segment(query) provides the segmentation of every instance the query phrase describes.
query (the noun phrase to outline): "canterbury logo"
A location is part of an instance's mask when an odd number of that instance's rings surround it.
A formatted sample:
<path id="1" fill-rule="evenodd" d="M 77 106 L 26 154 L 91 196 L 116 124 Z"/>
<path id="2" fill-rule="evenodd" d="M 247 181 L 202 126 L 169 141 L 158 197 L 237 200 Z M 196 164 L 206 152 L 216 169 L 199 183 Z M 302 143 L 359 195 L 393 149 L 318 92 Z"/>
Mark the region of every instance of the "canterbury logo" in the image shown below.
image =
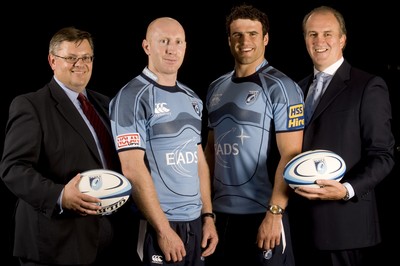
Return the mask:
<path id="1" fill-rule="evenodd" d="M 161 264 L 163 263 L 163 260 L 161 255 L 152 255 L 152 263 Z"/>
<path id="2" fill-rule="evenodd" d="M 164 103 L 156 103 L 155 106 L 155 113 L 157 114 L 161 114 L 170 112 L 170 109 L 165 106 L 168 104 Z"/>

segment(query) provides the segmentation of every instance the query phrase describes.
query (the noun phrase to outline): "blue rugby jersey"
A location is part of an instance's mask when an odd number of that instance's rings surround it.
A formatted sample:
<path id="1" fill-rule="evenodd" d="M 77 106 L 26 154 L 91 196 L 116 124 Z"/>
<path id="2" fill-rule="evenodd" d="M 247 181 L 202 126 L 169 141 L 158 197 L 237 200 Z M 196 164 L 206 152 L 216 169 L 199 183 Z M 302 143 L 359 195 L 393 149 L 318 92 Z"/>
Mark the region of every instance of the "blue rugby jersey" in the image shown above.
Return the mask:
<path id="1" fill-rule="evenodd" d="M 143 72 L 124 86 L 112 100 L 110 106 L 110 115 L 112 131 L 118 152 L 128 149 L 145 149 L 145 156 L 148 161 L 149 169 L 156 188 L 161 206 L 170 221 L 186 221 L 195 219 L 200 216 L 202 206 L 199 183 L 197 154 L 198 144 L 201 144 L 201 120 L 203 104 L 199 97 L 190 89 L 178 81 L 175 87 L 163 86 L 156 83 L 148 69 L 146 67 Z"/>
<path id="2" fill-rule="evenodd" d="M 214 188 L 213 209 L 221 212 L 237 214 L 244 214 L 265 212 L 272 193 L 272 183 L 273 177 L 268 176 L 267 162 L 273 133 L 280 132 L 302 130 L 304 126 L 303 94 L 299 86 L 287 76 L 271 66 L 265 60 L 257 72 L 250 76 L 242 78 L 236 78 L 233 71 L 222 76 L 211 83 L 207 94 L 206 103 L 208 114 L 208 126 L 214 133 L 215 164 L 213 184 Z"/>

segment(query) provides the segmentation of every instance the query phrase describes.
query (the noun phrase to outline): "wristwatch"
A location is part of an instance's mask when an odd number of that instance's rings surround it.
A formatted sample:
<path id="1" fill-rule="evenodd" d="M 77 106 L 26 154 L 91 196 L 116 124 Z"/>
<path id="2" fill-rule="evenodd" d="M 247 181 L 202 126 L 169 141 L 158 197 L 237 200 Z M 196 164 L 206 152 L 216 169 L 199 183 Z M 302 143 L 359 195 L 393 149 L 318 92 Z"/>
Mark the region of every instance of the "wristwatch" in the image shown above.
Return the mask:
<path id="1" fill-rule="evenodd" d="M 275 215 L 282 214 L 284 213 L 284 209 L 278 205 L 269 205 L 268 207 L 268 211 L 269 211 L 273 214 Z"/>
<path id="2" fill-rule="evenodd" d="M 209 213 L 203 213 L 201 216 L 203 219 L 207 217 L 209 217 L 213 219 L 215 224 L 216 219 L 216 217 L 215 213 L 211 212 L 207 212 Z"/>

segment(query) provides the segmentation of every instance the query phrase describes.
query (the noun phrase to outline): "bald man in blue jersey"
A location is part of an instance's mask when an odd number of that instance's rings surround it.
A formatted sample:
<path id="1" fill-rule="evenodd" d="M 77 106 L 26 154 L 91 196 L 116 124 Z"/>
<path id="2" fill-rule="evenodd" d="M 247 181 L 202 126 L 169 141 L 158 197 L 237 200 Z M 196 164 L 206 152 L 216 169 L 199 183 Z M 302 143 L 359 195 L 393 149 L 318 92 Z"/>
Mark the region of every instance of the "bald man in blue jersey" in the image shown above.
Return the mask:
<path id="1" fill-rule="evenodd" d="M 213 179 L 213 208 L 217 217 L 216 221 L 219 243 L 215 253 L 205 260 L 207 265 L 266 265 L 293 266 L 294 262 L 286 209 L 288 200 L 289 189 L 283 178 L 283 169 L 287 162 L 301 152 L 304 125 L 303 96 L 300 87 L 287 76 L 270 65 L 264 56 L 269 39 L 269 24 L 267 15 L 254 7 L 245 4 L 233 8 L 226 20 L 226 25 L 231 52 L 235 59 L 235 66 L 234 70 L 218 78 L 210 85 L 206 100 L 209 123 L 209 133 L 205 151 Z"/>
<path id="2" fill-rule="evenodd" d="M 143 265 L 181 265 L 200 266 L 204 265 L 204 258 L 213 253 L 218 241 L 212 210 L 209 171 L 202 148 L 201 131 L 203 103 L 195 92 L 177 80 L 177 73 L 184 59 L 186 48 L 185 32 L 181 24 L 173 18 L 163 17 L 155 20 L 149 24 L 142 46 L 149 59 L 148 64 L 141 73 L 125 85 L 113 99 L 110 105 L 111 125 L 121 163 L 123 173 L 133 184 L 133 197 L 144 217 L 140 231 L 138 247 L 143 247 L 139 252 L 143 260 Z"/>

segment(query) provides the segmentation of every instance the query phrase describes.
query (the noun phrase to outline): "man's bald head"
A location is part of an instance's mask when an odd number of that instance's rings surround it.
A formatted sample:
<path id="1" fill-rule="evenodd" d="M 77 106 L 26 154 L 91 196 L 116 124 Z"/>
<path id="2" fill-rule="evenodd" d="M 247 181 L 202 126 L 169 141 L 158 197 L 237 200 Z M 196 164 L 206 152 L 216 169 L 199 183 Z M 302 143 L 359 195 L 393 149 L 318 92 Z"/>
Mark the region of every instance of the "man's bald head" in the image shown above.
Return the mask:
<path id="1" fill-rule="evenodd" d="M 170 17 L 161 17 L 152 21 L 148 26 L 146 34 L 146 39 L 150 39 L 153 34 L 157 31 L 163 30 L 167 28 L 172 29 L 174 29 L 183 33 L 183 37 L 185 37 L 185 33 L 183 27 L 177 20 Z"/>

